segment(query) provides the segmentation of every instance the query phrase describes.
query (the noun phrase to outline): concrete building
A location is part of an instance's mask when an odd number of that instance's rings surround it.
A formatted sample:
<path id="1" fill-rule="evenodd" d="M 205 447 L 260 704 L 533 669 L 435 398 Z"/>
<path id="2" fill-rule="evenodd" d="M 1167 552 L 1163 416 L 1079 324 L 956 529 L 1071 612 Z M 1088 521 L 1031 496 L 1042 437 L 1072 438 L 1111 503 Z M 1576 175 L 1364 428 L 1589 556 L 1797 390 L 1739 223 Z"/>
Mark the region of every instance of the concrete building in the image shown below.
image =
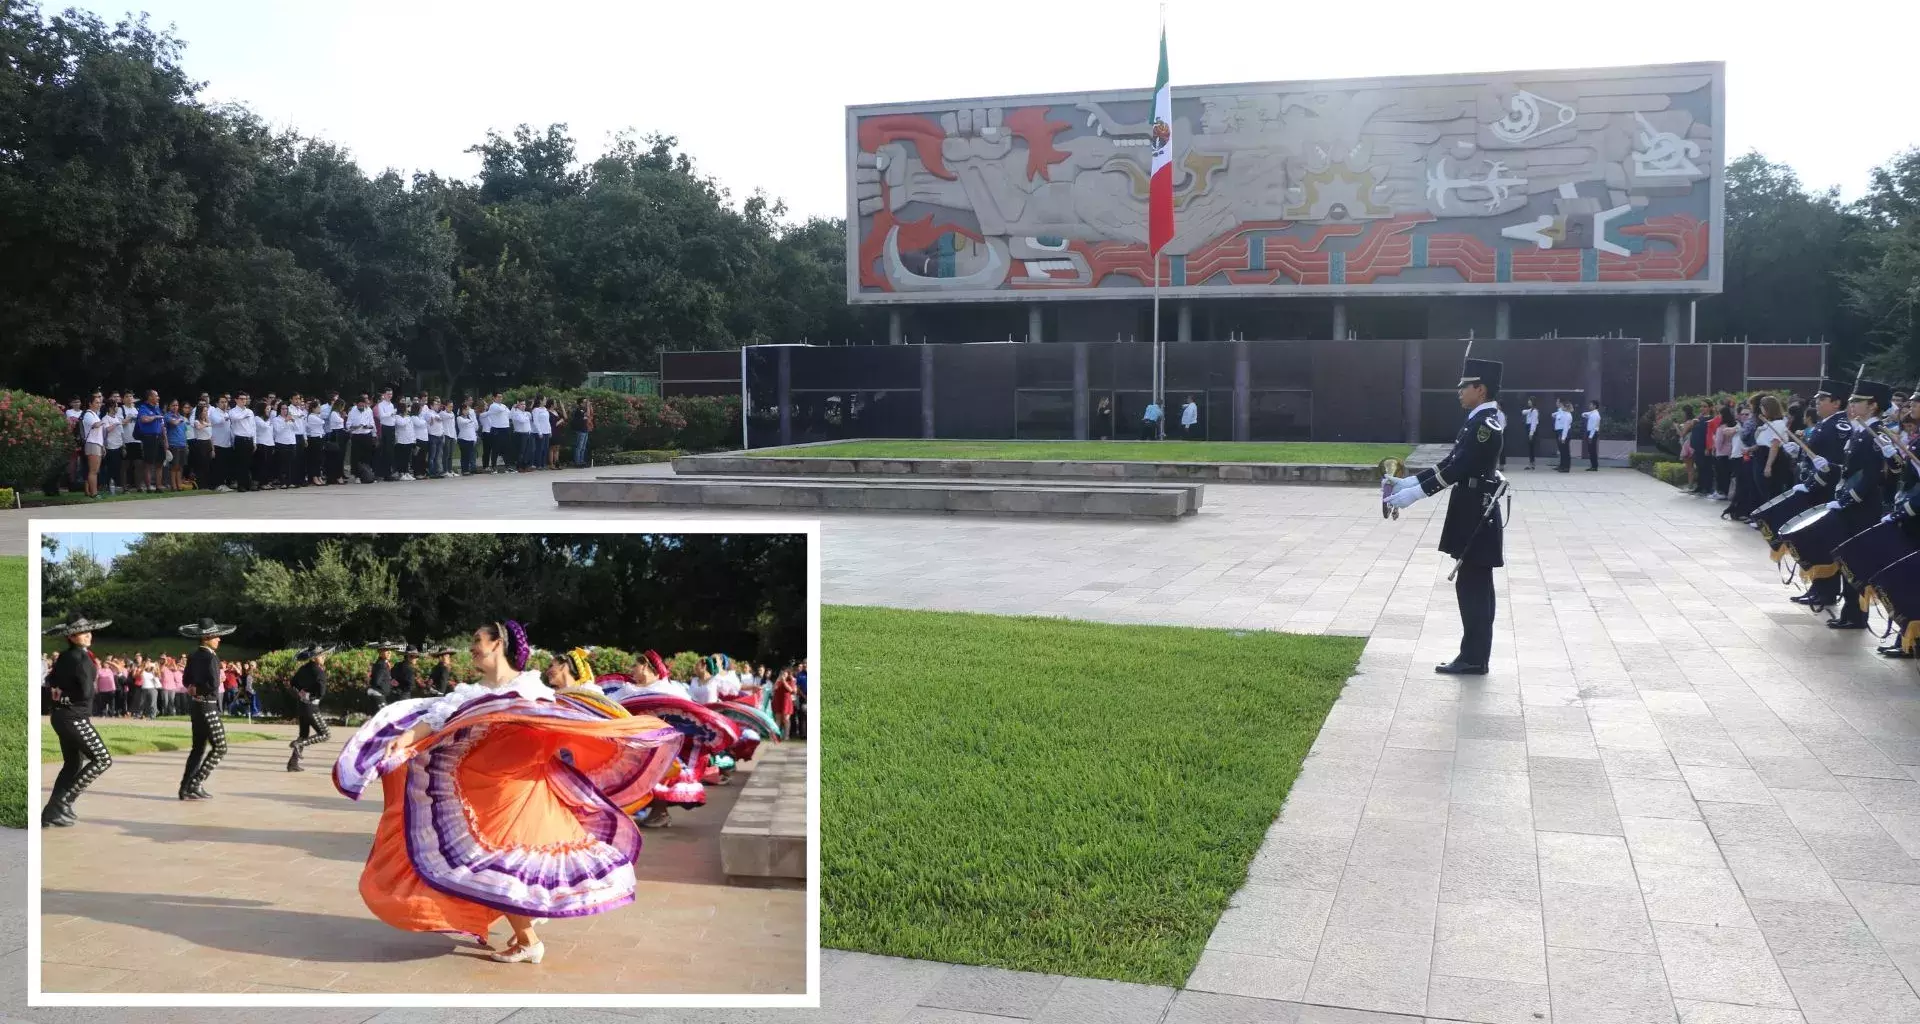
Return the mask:
<path id="1" fill-rule="evenodd" d="M 1689 340 L 1691 299 L 1721 290 L 1724 67 L 1717 62 L 1680 65 L 1172 88 L 1176 235 L 1156 262 L 1147 254 L 1147 173 L 1155 143 L 1148 90 L 859 106 L 848 109 L 848 300 L 888 307 L 890 341 L 1146 341 L 1152 334 L 1152 283 L 1159 277 L 1162 337 L 1169 340 L 1439 339 L 1464 337 L 1621 336 L 1671 342 Z"/>

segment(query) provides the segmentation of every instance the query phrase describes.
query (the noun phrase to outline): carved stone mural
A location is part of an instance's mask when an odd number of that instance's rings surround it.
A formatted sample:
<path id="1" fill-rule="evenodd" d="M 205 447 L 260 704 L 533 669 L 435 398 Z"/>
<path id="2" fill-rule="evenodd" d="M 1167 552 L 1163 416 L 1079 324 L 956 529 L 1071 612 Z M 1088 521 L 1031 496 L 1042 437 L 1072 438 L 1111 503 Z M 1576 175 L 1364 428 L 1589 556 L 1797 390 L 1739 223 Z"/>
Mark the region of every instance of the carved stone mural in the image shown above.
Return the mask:
<path id="1" fill-rule="evenodd" d="M 1227 294 L 1525 294 L 1719 291 L 1723 66 L 1705 64 L 1303 83 L 1173 88 L 1176 233 L 1158 266 L 1163 293 L 1188 297 Z M 1098 298 L 1151 285 L 1154 271 L 1146 249 L 1150 93 L 1136 92 L 849 108 L 849 296 L 857 302 Z"/>

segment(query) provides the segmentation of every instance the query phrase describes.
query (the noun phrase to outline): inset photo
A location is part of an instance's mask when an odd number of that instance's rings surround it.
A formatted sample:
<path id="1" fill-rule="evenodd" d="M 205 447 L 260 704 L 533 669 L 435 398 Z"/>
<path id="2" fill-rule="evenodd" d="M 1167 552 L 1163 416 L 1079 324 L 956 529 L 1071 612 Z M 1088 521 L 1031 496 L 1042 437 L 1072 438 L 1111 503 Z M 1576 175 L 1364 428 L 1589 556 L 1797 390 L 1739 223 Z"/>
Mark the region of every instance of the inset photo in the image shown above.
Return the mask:
<path id="1" fill-rule="evenodd" d="M 29 849 L 30 1005 L 506 1006 L 818 1006 L 818 780 L 808 691 L 819 638 L 817 525 L 591 523 L 561 532 L 529 527 L 448 528 L 441 523 L 191 522 L 34 522 L 30 600 L 40 686 L 27 749 L 41 751 Z"/>

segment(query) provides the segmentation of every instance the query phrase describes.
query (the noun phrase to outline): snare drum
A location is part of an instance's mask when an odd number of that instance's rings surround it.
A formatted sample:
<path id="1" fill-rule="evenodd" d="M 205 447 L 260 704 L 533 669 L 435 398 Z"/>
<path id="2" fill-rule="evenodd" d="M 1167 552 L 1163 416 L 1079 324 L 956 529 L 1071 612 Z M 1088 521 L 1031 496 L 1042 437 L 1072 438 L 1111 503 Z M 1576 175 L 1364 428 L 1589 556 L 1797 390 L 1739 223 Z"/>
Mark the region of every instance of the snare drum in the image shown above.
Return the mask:
<path id="1" fill-rule="evenodd" d="M 1763 536 L 1774 546 L 1779 546 L 1778 534 L 1790 520 L 1808 510 L 1813 502 L 1812 496 L 1805 492 L 1788 490 L 1755 509 L 1748 517 L 1749 521 L 1758 522 Z"/>
<path id="2" fill-rule="evenodd" d="M 1899 637 L 1905 649 L 1912 651 L 1920 637 L 1920 552 L 1897 560 L 1883 568 L 1869 579 L 1863 595 L 1879 603 L 1901 630 Z"/>
<path id="3" fill-rule="evenodd" d="M 1799 564 L 1802 576 L 1809 580 L 1824 578 L 1836 572 L 1834 549 L 1852 535 L 1839 512 L 1824 506 L 1801 513 L 1785 524 L 1778 534 L 1779 539 L 1792 553 Z"/>
<path id="4" fill-rule="evenodd" d="M 1900 523 L 1891 521 L 1878 521 L 1834 547 L 1834 556 L 1850 584 L 1859 587 L 1872 579 L 1888 566 L 1920 550 Z"/>

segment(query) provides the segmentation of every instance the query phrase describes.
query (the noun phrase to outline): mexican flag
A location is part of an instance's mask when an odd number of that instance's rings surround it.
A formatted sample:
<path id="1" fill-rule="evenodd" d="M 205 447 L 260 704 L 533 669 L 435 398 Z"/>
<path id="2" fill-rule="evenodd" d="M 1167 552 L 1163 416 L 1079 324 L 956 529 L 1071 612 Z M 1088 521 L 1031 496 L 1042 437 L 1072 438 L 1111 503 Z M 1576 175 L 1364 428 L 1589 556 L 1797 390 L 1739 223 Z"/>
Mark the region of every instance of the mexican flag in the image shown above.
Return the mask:
<path id="1" fill-rule="evenodd" d="M 1151 128 L 1152 144 L 1149 208 L 1149 236 L 1150 254 L 1155 257 L 1174 234 L 1173 199 L 1173 176 L 1171 166 L 1171 103 L 1165 30 L 1163 25 Z"/>

